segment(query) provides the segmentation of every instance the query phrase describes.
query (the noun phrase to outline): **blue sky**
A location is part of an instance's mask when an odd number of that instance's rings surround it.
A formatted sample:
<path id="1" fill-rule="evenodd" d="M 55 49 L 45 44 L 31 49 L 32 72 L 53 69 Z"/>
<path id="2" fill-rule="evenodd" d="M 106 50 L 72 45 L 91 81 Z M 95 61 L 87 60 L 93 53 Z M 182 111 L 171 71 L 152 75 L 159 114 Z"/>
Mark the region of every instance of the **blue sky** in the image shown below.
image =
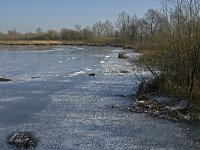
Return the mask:
<path id="1" fill-rule="evenodd" d="M 83 27 L 87 25 L 91 25 L 97 21 L 104 21 L 108 18 L 111 22 L 115 22 L 119 13 L 125 11 L 131 15 L 135 14 L 140 17 L 142 17 L 146 11 L 150 8 L 158 9 L 160 6 L 160 0 L 0 0 L 0 32 L 5 32 L 13 28 L 13 27 L 17 29 L 17 31 L 23 32 L 27 32 L 31 31 L 34 32 L 40 26 L 44 31 L 48 29 L 52 29 L 59 30 L 62 28 L 73 28 L 75 24 L 79 24 L 83 26 Z"/>

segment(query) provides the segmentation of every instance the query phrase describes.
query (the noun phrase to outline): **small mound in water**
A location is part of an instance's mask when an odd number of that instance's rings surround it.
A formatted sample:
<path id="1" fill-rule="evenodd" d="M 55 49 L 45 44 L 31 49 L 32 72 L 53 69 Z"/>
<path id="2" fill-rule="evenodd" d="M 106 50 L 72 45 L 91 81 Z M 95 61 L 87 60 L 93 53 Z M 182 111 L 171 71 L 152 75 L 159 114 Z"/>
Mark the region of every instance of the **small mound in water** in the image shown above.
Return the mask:
<path id="1" fill-rule="evenodd" d="M 35 77 L 31 77 L 31 79 L 39 79 L 41 77 L 33 76 Z"/>
<path id="2" fill-rule="evenodd" d="M 1 82 L 6 82 L 11 81 L 11 79 L 3 78 L 1 76 L 0 81 Z"/>
<path id="3" fill-rule="evenodd" d="M 7 142 L 8 145 L 11 145 L 17 148 L 24 149 L 34 148 L 37 147 L 38 141 L 30 132 L 17 132 L 13 133 L 8 137 Z"/>
<path id="4" fill-rule="evenodd" d="M 124 70 L 120 70 L 120 73 L 125 73 L 123 74 L 130 73 L 128 71 Z"/>
<path id="5" fill-rule="evenodd" d="M 121 59 L 127 59 L 128 58 L 125 52 L 119 52 L 118 54 L 118 58 Z"/>
<path id="6" fill-rule="evenodd" d="M 86 75 L 90 76 L 95 76 L 97 74 L 93 73 L 90 73 Z"/>

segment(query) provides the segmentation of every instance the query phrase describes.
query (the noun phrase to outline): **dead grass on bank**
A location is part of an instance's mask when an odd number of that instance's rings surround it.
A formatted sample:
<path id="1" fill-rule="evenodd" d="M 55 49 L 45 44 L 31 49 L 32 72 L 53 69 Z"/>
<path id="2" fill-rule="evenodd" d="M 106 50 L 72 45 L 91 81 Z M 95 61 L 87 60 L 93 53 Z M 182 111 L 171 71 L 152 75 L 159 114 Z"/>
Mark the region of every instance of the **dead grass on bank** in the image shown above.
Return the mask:
<path id="1" fill-rule="evenodd" d="M 46 45 L 44 46 L 53 45 L 82 45 L 85 43 L 81 41 L 54 41 L 50 40 L 52 41 L 43 40 L 45 41 L 41 40 L 42 41 L 38 40 L 30 40 L 32 41 L 26 40 L 19 40 L 15 41 L 0 41 L 0 44 L 3 45 Z"/>

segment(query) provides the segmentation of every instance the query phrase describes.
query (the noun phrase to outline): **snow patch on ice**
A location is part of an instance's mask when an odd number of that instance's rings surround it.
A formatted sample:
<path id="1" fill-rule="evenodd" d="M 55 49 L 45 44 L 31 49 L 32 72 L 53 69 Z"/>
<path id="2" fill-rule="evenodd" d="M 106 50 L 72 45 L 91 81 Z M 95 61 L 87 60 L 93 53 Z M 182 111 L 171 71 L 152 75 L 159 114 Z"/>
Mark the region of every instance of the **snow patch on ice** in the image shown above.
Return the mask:
<path id="1" fill-rule="evenodd" d="M 82 71 L 79 71 L 72 74 L 69 74 L 70 77 L 79 75 L 80 74 L 84 74 L 86 72 Z"/>
<path id="2" fill-rule="evenodd" d="M 84 69 L 87 71 L 91 71 L 93 69 L 88 68 Z"/>
<path id="3" fill-rule="evenodd" d="M 105 58 L 110 58 L 110 56 L 105 56 Z"/>

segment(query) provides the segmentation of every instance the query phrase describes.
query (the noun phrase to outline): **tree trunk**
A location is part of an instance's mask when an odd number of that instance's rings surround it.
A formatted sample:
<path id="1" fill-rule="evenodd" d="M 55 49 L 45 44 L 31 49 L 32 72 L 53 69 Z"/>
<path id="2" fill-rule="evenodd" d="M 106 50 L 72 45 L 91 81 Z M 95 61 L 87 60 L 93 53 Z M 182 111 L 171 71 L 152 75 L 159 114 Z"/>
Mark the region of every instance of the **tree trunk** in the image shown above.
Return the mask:
<path id="1" fill-rule="evenodd" d="M 199 57 L 200 46 L 199 44 L 197 51 L 196 57 L 194 62 L 194 66 L 192 72 L 191 78 L 191 82 L 189 92 L 189 96 L 187 105 L 186 109 L 190 109 L 191 107 L 192 98 L 194 83 L 194 79 L 196 70 Z"/>

